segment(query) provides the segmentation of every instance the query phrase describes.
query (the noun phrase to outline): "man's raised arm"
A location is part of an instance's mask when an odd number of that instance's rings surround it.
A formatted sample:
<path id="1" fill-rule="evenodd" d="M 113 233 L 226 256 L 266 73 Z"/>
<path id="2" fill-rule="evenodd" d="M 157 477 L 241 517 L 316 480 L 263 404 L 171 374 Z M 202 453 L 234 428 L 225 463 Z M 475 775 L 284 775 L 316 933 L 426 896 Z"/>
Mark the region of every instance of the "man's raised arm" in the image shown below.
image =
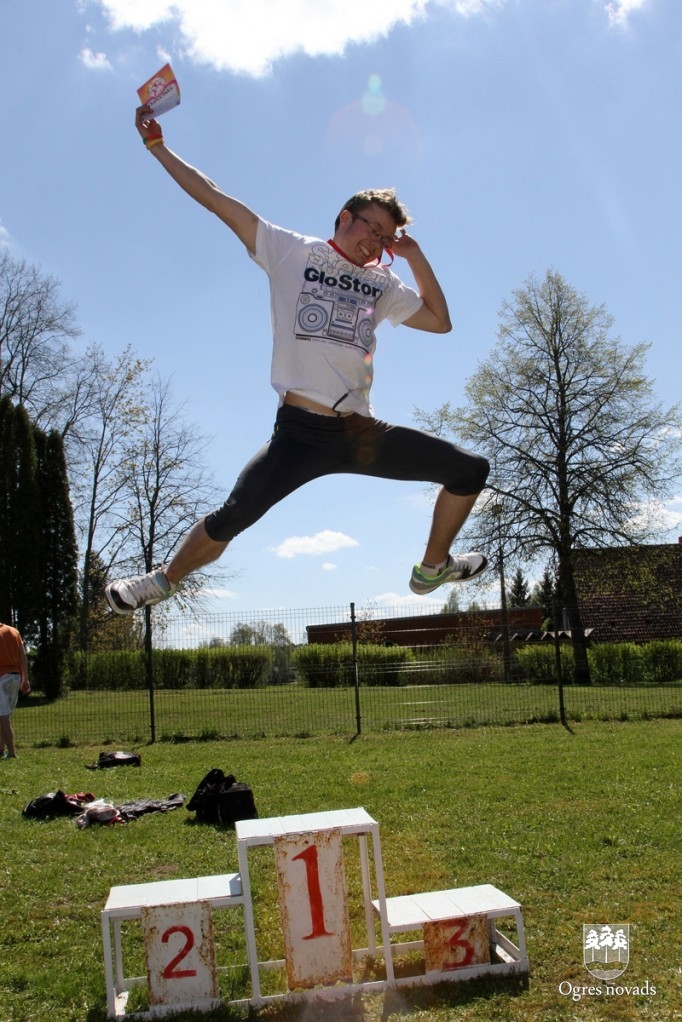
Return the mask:
<path id="1" fill-rule="evenodd" d="M 136 112 L 136 127 L 146 146 L 181 188 L 200 204 L 220 218 L 237 236 L 251 253 L 255 253 L 258 218 L 253 211 L 239 201 L 225 194 L 216 184 L 200 171 L 187 163 L 165 146 L 160 124 L 153 118 L 151 108 L 142 105 Z"/>

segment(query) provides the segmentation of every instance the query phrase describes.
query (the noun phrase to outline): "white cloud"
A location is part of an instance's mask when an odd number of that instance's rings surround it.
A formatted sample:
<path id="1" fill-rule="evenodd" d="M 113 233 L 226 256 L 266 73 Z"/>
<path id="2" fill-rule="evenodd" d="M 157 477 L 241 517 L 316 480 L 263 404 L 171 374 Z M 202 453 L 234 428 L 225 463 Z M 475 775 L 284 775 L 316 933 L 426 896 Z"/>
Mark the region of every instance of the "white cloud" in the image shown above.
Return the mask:
<path id="1" fill-rule="evenodd" d="M 440 5 L 463 17 L 471 17 L 502 9 L 510 0 L 391 0 L 381 3 L 369 3 L 365 0 L 91 0 L 101 5 L 113 30 L 130 29 L 141 32 L 168 22 L 178 34 L 180 53 L 196 63 L 209 65 L 217 70 L 260 76 L 269 73 L 277 60 L 298 53 L 314 56 L 342 54 L 349 44 L 368 43 L 388 34 L 398 24 L 411 24 L 428 16 L 428 10 Z M 649 0 L 598 0 L 613 25 L 625 24 L 630 14 L 645 5 Z"/>
<path id="2" fill-rule="evenodd" d="M 238 594 L 235 591 L 225 588 L 210 586 L 204 586 L 201 590 L 202 597 L 217 599 L 236 599 Z"/>
<path id="3" fill-rule="evenodd" d="M 489 11 L 494 8 L 502 8 L 507 2 L 507 0 L 455 0 L 451 5 L 456 13 L 466 16 L 470 16 Z"/>
<path id="4" fill-rule="evenodd" d="M 324 562 L 322 565 L 322 570 L 330 572 L 336 570 L 337 566 L 336 564 L 329 562 Z"/>
<path id="5" fill-rule="evenodd" d="M 402 496 L 401 499 L 404 504 L 420 510 L 425 509 L 432 510 L 437 494 L 437 487 L 433 486 L 428 489 L 426 487 L 419 491 L 413 491 Z"/>
<path id="6" fill-rule="evenodd" d="M 422 14 L 427 0 L 391 0 L 390 4 L 368 4 L 363 0 L 231 0 L 99 0 L 114 29 L 129 28 L 142 31 L 165 21 L 173 20 L 179 29 L 182 51 L 193 61 L 223 70 L 256 75 L 267 74 L 276 60 L 296 52 L 302 52 L 310 56 L 340 54 L 350 42 L 368 42 L 388 33 L 397 22 L 409 23 Z"/>
<path id="7" fill-rule="evenodd" d="M 377 610 L 383 607 L 396 608 L 415 608 L 415 613 L 423 614 L 436 613 L 440 612 L 447 598 L 447 593 L 436 598 L 427 596 L 417 597 L 413 594 L 406 595 L 393 592 L 387 592 L 373 597 L 369 604 Z"/>
<path id="8" fill-rule="evenodd" d="M 631 13 L 644 7 L 648 2 L 648 0 L 610 0 L 604 5 L 611 25 L 625 25 L 628 21 L 629 17 Z"/>
<path id="9" fill-rule="evenodd" d="M 96 53 L 86 47 L 79 53 L 79 59 L 86 68 L 99 71 L 104 70 L 108 71 L 112 70 L 112 66 L 105 53 L 101 52 Z"/>
<path id="10" fill-rule="evenodd" d="M 316 555 L 331 552 L 339 549 L 359 546 L 358 541 L 340 532 L 329 530 L 324 530 L 312 536 L 297 536 L 289 537 L 276 547 L 272 548 L 278 557 L 287 558 L 292 558 L 300 554 L 309 554 Z"/>
<path id="11" fill-rule="evenodd" d="M 625 524 L 628 530 L 646 544 L 675 542 L 682 532 L 682 496 L 677 495 L 666 501 L 652 499 L 631 505 L 632 510 L 631 515 Z"/>
<path id="12" fill-rule="evenodd" d="M 182 11 L 183 7 L 190 7 L 193 0 L 185 0 L 175 4 L 170 0 L 100 0 L 101 5 L 108 15 L 113 28 L 117 29 L 128 27 L 138 30 L 143 30 L 161 22 L 173 18 L 175 10 Z"/>
<path id="13" fill-rule="evenodd" d="M 682 532 L 682 494 L 669 500 L 663 504 L 660 515 L 661 529 L 665 531 L 668 535 L 667 542 L 674 542 L 676 536 L 679 537 Z"/>
<path id="14" fill-rule="evenodd" d="M 216 0 L 96 0 L 104 10 L 113 30 L 126 28 L 141 32 L 165 22 L 173 22 L 179 30 L 182 53 L 197 63 L 209 65 L 216 69 L 257 76 L 269 73 L 277 60 L 298 52 L 311 56 L 342 54 L 349 44 L 370 42 L 389 33 L 398 24 L 410 24 L 426 16 L 427 8 L 436 4 L 448 7 L 464 17 L 502 6 L 509 0 L 393 0 L 383 3 L 369 4 L 364 0 Z"/>

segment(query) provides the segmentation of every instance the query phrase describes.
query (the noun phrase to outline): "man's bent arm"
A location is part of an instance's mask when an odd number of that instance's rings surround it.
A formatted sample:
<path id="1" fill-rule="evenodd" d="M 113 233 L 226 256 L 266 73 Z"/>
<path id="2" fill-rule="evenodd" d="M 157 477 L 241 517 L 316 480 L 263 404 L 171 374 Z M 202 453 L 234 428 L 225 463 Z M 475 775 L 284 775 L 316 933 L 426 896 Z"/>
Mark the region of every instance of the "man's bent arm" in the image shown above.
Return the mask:
<path id="1" fill-rule="evenodd" d="M 404 233 L 401 237 L 397 238 L 392 249 L 396 255 L 404 256 L 409 265 L 423 303 L 422 307 L 408 319 L 403 322 L 406 326 L 430 332 L 448 333 L 452 328 L 447 302 L 433 270 L 418 244 L 413 238 Z"/>

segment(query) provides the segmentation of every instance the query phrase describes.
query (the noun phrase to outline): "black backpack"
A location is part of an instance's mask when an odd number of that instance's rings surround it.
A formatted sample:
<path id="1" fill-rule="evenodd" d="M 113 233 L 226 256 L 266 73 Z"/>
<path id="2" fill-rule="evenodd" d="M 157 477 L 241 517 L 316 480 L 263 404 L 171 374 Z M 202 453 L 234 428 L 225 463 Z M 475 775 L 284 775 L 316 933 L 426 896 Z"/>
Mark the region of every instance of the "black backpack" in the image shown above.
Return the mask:
<path id="1" fill-rule="evenodd" d="M 236 781 L 235 775 L 225 775 L 220 768 L 213 768 L 203 777 L 187 806 L 187 810 L 196 812 L 196 820 L 200 822 L 218 824 L 222 826 L 233 826 L 237 820 L 254 819 L 258 817 L 252 790 L 248 784 Z"/>
<path id="2" fill-rule="evenodd" d="M 76 794 L 67 795 L 61 790 L 39 796 L 32 800 L 24 807 L 22 814 L 25 818 L 46 819 L 51 819 L 57 816 L 74 816 L 80 814 L 95 798 L 94 794 L 81 792 Z"/>

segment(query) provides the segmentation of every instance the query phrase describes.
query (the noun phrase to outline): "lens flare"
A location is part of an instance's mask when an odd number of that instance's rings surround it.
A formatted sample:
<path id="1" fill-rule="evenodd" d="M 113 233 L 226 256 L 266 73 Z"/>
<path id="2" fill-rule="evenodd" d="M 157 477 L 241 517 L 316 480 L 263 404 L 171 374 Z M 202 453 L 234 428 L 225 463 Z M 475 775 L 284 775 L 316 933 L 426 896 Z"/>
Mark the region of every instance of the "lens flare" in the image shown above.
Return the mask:
<path id="1" fill-rule="evenodd" d="M 366 90 L 360 103 L 365 114 L 372 117 L 380 115 L 386 107 L 387 102 L 382 90 L 381 77 L 377 74 L 372 74 L 369 78 Z"/>
<path id="2" fill-rule="evenodd" d="M 419 126 L 409 109 L 387 98 L 383 82 L 378 73 L 371 73 L 360 98 L 337 110 L 332 116 L 328 124 L 324 145 L 324 157 L 338 165 L 340 159 L 348 160 L 373 158 L 382 160 L 390 151 L 392 160 L 415 165 L 421 161 L 424 146 L 424 142 Z M 396 148 L 396 141 L 401 144 Z"/>

